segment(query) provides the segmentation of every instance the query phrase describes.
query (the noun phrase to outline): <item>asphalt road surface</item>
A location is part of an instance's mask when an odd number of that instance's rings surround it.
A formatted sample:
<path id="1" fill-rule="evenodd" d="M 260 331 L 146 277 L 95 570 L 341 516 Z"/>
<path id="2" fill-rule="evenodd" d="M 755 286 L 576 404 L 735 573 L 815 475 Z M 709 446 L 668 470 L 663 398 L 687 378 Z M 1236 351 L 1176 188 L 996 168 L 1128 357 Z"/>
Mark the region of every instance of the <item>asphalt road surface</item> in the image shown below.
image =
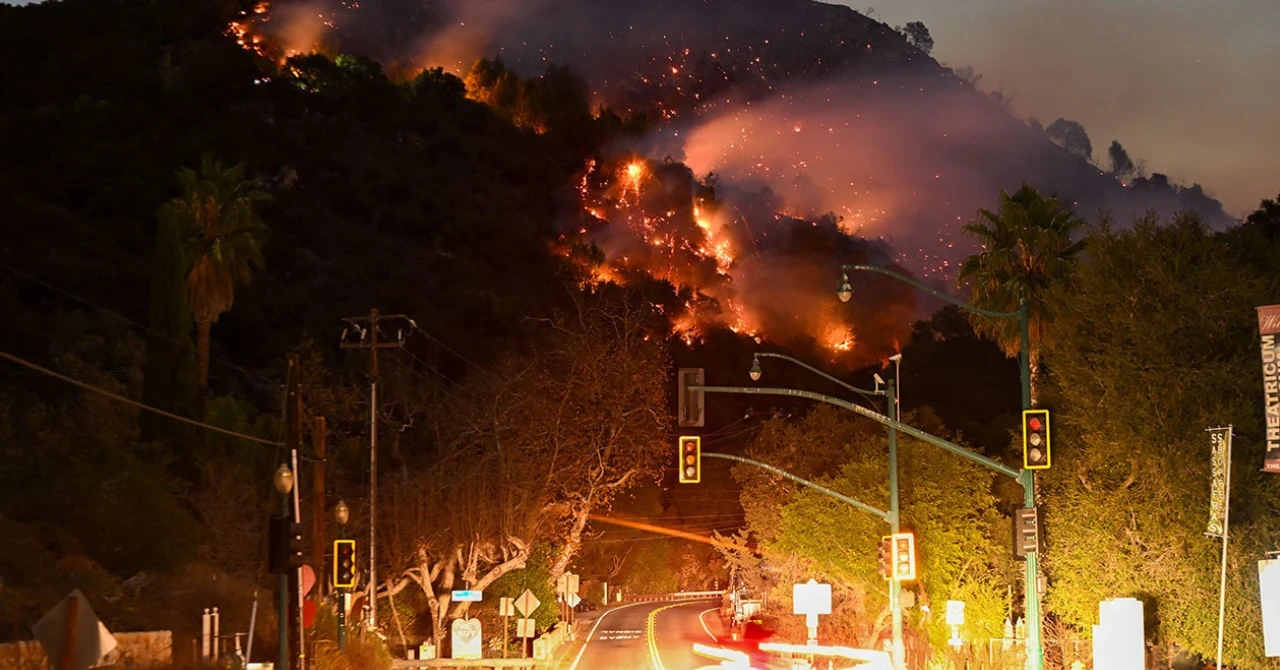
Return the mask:
<path id="1" fill-rule="evenodd" d="M 718 661 L 696 655 L 692 650 L 695 643 L 715 645 L 716 635 L 722 634 L 721 625 L 717 612 L 719 601 L 713 599 L 674 603 L 664 602 L 640 603 L 613 608 L 601 614 L 588 636 L 580 654 L 567 666 L 569 670 L 694 670 L 719 667 Z"/>

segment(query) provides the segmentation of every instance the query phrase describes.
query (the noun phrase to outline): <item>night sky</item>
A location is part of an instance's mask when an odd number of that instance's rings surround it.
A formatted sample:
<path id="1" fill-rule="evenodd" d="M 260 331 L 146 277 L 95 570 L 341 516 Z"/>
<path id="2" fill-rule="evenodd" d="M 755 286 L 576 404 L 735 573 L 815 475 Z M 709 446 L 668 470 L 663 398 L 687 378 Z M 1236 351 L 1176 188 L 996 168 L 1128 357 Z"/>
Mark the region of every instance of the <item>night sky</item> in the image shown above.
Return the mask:
<path id="1" fill-rule="evenodd" d="M 1280 60 L 1280 4 L 1273 0 L 1079 0 L 1068 2 L 1054 0 L 842 0 L 861 12 L 874 5 L 876 18 L 894 26 L 920 19 L 929 27 L 936 44 L 933 56 L 953 68 L 969 64 L 984 76 L 979 86 L 1013 95 L 1017 115 L 1034 116 L 1046 125 L 1060 116 L 1081 122 L 1090 135 L 1096 158 L 1104 161 L 1109 143 L 1117 138 L 1135 160 L 1146 159 L 1148 172 L 1166 172 L 1174 181 L 1198 182 L 1221 200 L 1229 213 L 1240 214 L 1257 207 L 1260 199 L 1274 197 L 1280 171 L 1274 149 L 1280 145 Z"/>

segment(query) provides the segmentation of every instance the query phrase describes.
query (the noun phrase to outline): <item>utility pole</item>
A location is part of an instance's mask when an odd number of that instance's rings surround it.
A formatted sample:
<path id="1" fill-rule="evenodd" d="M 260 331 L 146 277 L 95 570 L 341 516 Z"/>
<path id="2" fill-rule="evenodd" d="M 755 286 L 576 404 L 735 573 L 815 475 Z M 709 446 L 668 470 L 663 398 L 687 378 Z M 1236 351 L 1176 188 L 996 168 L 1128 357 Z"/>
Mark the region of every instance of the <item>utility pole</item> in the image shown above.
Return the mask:
<path id="1" fill-rule="evenodd" d="M 386 321 L 406 321 L 411 328 L 416 328 L 416 323 L 406 315 L 380 315 L 375 307 L 367 316 L 342 318 L 348 325 L 342 336 L 341 348 L 368 349 L 370 353 L 370 513 L 369 572 L 369 628 L 376 631 L 377 623 L 377 574 L 376 570 L 377 430 L 378 351 L 382 348 L 399 348 L 404 346 L 404 329 L 397 330 L 397 338 L 393 341 L 379 341 L 379 323 Z M 354 342 L 349 342 L 346 336 L 354 331 L 360 337 Z"/>
<path id="2" fill-rule="evenodd" d="M 312 564 L 317 576 L 313 598 L 318 606 L 322 601 L 325 582 L 324 575 L 328 574 L 324 568 L 326 510 L 325 497 L 326 420 L 323 416 L 314 418 L 313 427 L 313 437 L 315 449 L 313 507 L 313 541 Z"/>
<path id="3" fill-rule="evenodd" d="M 290 353 L 287 357 L 286 422 L 286 442 L 293 474 L 293 508 L 290 514 L 287 493 L 285 505 L 286 514 L 291 517 L 290 528 L 301 521 L 298 500 L 300 482 L 297 459 L 297 454 L 301 436 L 301 393 L 300 368 L 297 354 Z M 288 608 L 288 615 L 293 630 L 291 636 L 293 652 L 290 656 L 290 667 L 294 670 L 300 670 L 304 667 L 303 652 L 302 610 L 300 568 L 292 570 L 292 588 L 297 597 L 293 600 L 292 607 Z M 288 602 L 282 598 L 282 603 Z"/>

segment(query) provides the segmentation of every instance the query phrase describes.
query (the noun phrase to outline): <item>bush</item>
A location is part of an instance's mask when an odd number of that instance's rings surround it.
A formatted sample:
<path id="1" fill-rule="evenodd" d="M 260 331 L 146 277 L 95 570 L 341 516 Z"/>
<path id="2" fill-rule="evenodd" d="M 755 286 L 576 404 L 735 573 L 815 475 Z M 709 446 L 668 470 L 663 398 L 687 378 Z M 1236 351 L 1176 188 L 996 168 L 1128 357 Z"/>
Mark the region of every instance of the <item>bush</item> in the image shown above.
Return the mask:
<path id="1" fill-rule="evenodd" d="M 318 644 L 315 651 L 314 670 L 389 670 L 392 663 L 392 657 L 384 644 L 374 636 L 352 630 L 349 634 L 345 651 L 337 649 L 336 644 L 328 641 Z"/>

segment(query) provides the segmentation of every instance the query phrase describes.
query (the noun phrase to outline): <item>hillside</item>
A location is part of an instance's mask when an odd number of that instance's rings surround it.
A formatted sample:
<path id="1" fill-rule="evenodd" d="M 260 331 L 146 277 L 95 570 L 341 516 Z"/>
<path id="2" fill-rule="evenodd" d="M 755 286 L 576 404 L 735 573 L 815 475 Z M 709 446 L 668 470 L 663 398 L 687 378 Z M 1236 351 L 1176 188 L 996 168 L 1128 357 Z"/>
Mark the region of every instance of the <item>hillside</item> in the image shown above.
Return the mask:
<path id="1" fill-rule="evenodd" d="M 1152 209 L 1164 214 L 1193 208 L 1214 226 L 1230 222 L 1218 203 L 1196 188 L 1180 189 L 1162 175 L 1125 185 L 1054 142 L 911 44 L 897 30 L 846 7 L 807 0 L 659 0 L 644 3 L 586 0 L 391 3 L 368 9 L 344 3 L 292 5 L 282 1 L 266 6 L 256 29 L 286 51 L 320 43 L 373 55 L 396 69 L 410 72 L 433 65 L 464 75 L 478 57 L 495 57 L 521 76 L 540 76 L 549 65 L 565 65 L 588 80 L 593 102 L 623 112 L 644 112 L 660 124 L 642 141 L 626 145 L 644 155 L 685 161 L 699 176 L 715 171 L 728 193 L 767 187 L 786 198 L 786 212 L 814 215 L 829 212 L 843 218 L 846 230 L 893 240 L 902 263 L 944 282 L 955 262 L 971 249 L 955 225 L 992 203 L 999 189 L 1015 190 L 1022 181 L 1061 196 L 1091 218 L 1103 209 L 1123 223 Z M 305 15 L 298 7 L 322 9 Z"/>

